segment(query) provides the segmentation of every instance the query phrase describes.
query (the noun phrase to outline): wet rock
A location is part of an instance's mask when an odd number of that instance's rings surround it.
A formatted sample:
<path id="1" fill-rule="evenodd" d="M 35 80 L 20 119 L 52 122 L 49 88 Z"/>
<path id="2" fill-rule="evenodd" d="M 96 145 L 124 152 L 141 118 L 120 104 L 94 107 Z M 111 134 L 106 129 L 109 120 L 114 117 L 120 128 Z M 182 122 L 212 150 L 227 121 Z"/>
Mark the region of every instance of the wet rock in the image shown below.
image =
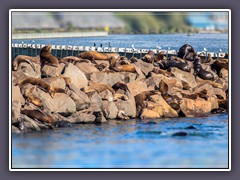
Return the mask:
<path id="1" fill-rule="evenodd" d="M 67 67 L 65 67 L 65 70 L 63 76 L 71 78 L 71 80 L 72 84 L 73 84 L 79 89 L 80 89 L 88 85 L 88 81 L 85 75 L 79 68 L 74 65 L 70 63 L 69 63 Z"/>
<path id="2" fill-rule="evenodd" d="M 70 116 L 68 118 L 69 122 L 74 123 L 72 124 L 85 123 L 94 123 L 96 118 L 93 114 L 92 111 L 88 111 L 82 112 L 83 111 L 79 111 L 75 113 L 74 113 Z"/>
<path id="3" fill-rule="evenodd" d="M 154 95 L 150 96 L 150 100 L 159 104 L 159 106 L 156 110 L 155 108 L 156 112 L 158 112 L 160 116 L 162 111 L 162 116 L 167 117 L 178 117 L 178 113 L 163 99 L 161 95 L 155 94 L 157 95 Z"/>
<path id="4" fill-rule="evenodd" d="M 106 123 L 107 121 L 102 112 L 103 111 L 94 111 L 93 114 L 96 118 L 95 121 L 96 124 Z"/>
<path id="5" fill-rule="evenodd" d="M 57 112 L 63 115 L 68 115 L 73 113 L 76 112 L 76 105 L 74 101 L 68 96 L 66 94 L 60 93 L 56 93 L 53 98 L 53 100 L 55 108 L 55 112 Z"/>
<path id="6" fill-rule="evenodd" d="M 173 136 L 185 136 L 189 135 L 185 132 L 177 132 L 172 135 Z"/>
<path id="7" fill-rule="evenodd" d="M 115 101 L 116 107 L 117 105 L 118 110 L 123 110 L 126 114 L 128 116 L 133 118 L 136 117 L 136 106 L 134 98 L 130 97 L 127 101 L 119 100 Z"/>
<path id="8" fill-rule="evenodd" d="M 42 68 L 42 77 L 55 77 L 59 76 L 62 72 L 65 66 L 65 65 L 64 63 L 60 63 L 57 67 L 49 65 L 44 65 Z"/>
<path id="9" fill-rule="evenodd" d="M 154 119 L 162 117 L 156 112 L 152 110 L 150 110 L 146 108 L 144 108 L 141 113 L 140 116 L 141 119 Z"/>
<path id="10" fill-rule="evenodd" d="M 185 128 L 186 129 L 198 129 L 192 125 Z"/>
<path id="11" fill-rule="evenodd" d="M 137 96 L 135 95 L 139 94 L 144 91 L 147 91 L 147 84 L 145 82 L 141 81 L 134 81 L 136 82 L 128 83 L 126 85 L 129 91 L 132 96 Z"/>
<path id="12" fill-rule="evenodd" d="M 172 74 L 174 74 L 174 76 L 178 79 L 179 79 L 188 83 L 191 88 L 193 88 L 197 86 L 197 83 L 196 83 L 194 75 L 184 71 L 180 70 L 179 69 L 174 67 L 174 68 L 171 69 Z"/>
<path id="13" fill-rule="evenodd" d="M 101 109 L 104 114 L 104 116 L 108 119 L 115 119 L 117 118 L 118 110 L 118 109 L 114 102 L 103 101 L 102 107 Z"/>
<path id="14" fill-rule="evenodd" d="M 101 96 L 102 100 L 113 101 L 113 96 L 112 92 L 111 92 L 107 89 L 98 94 Z"/>
<path id="15" fill-rule="evenodd" d="M 12 133 L 16 134 L 20 134 L 21 132 L 21 130 L 17 127 L 12 125 L 11 127 L 12 131 Z"/>
<path id="16" fill-rule="evenodd" d="M 181 104 L 180 105 L 181 110 L 186 117 L 199 117 L 208 115 L 211 111 L 212 107 L 212 105 L 210 101 L 206 101 L 200 98 L 198 98 L 195 100 L 190 99 L 186 98 L 183 98 L 183 100 Z"/>
<path id="17" fill-rule="evenodd" d="M 21 63 L 20 64 L 18 68 L 18 71 L 21 71 L 25 74 L 30 77 L 40 78 L 41 76 L 41 66 L 39 64 L 35 64 L 34 62 L 34 65 L 35 71 L 30 64 L 25 62 L 23 62 Z"/>
<path id="18" fill-rule="evenodd" d="M 54 127 L 58 128 L 71 127 L 72 127 L 71 123 L 68 121 L 67 121 L 61 120 L 63 121 L 58 121 L 54 123 Z"/>

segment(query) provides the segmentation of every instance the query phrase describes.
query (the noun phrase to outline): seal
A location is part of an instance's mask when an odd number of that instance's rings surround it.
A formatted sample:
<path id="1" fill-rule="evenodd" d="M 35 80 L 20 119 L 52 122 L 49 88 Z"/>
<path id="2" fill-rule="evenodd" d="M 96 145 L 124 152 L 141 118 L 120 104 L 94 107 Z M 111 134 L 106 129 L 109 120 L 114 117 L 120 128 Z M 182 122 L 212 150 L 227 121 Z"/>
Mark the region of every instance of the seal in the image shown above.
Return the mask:
<path id="1" fill-rule="evenodd" d="M 64 89 L 58 88 L 54 88 L 49 85 L 40 79 L 32 77 L 28 77 L 28 78 L 21 80 L 18 84 L 18 85 L 21 89 L 25 84 L 30 83 L 30 84 L 38 86 L 40 89 L 44 91 L 49 93 L 51 97 L 53 97 L 55 93 L 66 93 Z"/>
<path id="2" fill-rule="evenodd" d="M 138 74 L 136 69 L 134 65 L 130 64 L 125 64 L 121 65 L 120 63 L 122 63 L 117 59 L 113 58 L 109 60 L 109 65 L 110 63 L 109 69 L 112 70 L 116 71 L 117 72 L 127 72 L 136 73 Z M 128 60 L 127 63 L 129 63 Z"/>
<path id="3" fill-rule="evenodd" d="M 90 85 L 84 88 L 83 89 L 85 93 L 97 92 L 100 93 L 105 90 L 107 89 L 108 90 L 113 94 L 115 93 L 114 89 L 110 86 L 106 84 L 96 83 L 97 82 L 92 82 L 89 84 Z"/>
<path id="4" fill-rule="evenodd" d="M 178 51 L 177 56 L 183 59 L 187 59 L 186 56 L 188 53 L 194 53 L 191 55 L 195 54 L 196 54 L 196 53 L 193 47 L 192 46 L 188 44 L 184 44 L 183 47 L 182 45 Z"/>
<path id="5" fill-rule="evenodd" d="M 143 102 L 146 100 L 150 100 L 150 96 L 152 95 L 159 94 L 159 91 L 153 90 L 151 91 L 143 91 L 142 93 L 138 94 L 135 96 L 134 97 L 136 105 L 137 114 L 139 117 L 140 111 L 141 113 L 142 108 L 146 107 L 145 103 Z"/>
<path id="6" fill-rule="evenodd" d="M 205 80 L 212 80 L 213 82 L 214 78 L 214 77 L 212 73 L 207 71 L 203 69 L 201 65 L 201 61 L 200 57 L 196 56 L 194 60 L 194 75 L 196 79 L 196 75 L 197 76 Z"/>
<path id="7" fill-rule="evenodd" d="M 159 66 L 160 68 L 165 70 L 170 68 L 175 67 L 183 71 L 190 72 L 191 69 L 187 62 L 178 62 L 174 60 L 170 59 L 168 60 L 163 60 L 158 62 L 159 64 Z"/>
<path id="8" fill-rule="evenodd" d="M 53 125 L 54 121 L 54 118 L 51 116 L 47 114 L 42 112 L 43 111 L 36 110 L 32 110 L 25 109 L 21 110 L 21 113 L 28 116 L 29 117 L 33 119 L 36 119 L 44 123 L 47 123 Z"/>
<path id="9" fill-rule="evenodd" d="M 228 70 L 228 59 L 218 59 L 212 64 L 211 65 L 211 69 L 214 70 L 219 76 L 219 73 L 221 70 L 223 68 L 227 70 Z"/>
<path id="10" fill-rule="evenodd" d="M 46 64 L 49 65 L 53 66 L 58 67 L 59 62 L 57 58 L 51 54 L 51 46 L 49 43 L 48 45 L 43 47 L 40 51 L 40 58 L 41 64 L 42 66 Z"/>
<path id="11" fill-rule="evenodd" d="M 155 53 L 151 50 L 149 51 L 148 52 L 142 59 L 144 61 L 149 63 L 153 63 L 155 59 Z"/>
<path id="12" fill-rule="evenodd" d="M 20 63 L 25 62 L 31 65 L 31 66 L 36 73 L 36 69 L 34 63 L 39 64 L 40 64 L 40 60 L 38 55 L 38 57 L 34 57 L 22 55 L 19 55 L 15 57 L 12 64 L 13 66 L 13 70 L 16 70 L 14 71 L 18 70 L 18 68 L 20 64 Z"/>
<path id="13" fill-rule="evenodd" d="M 87 51 L 89 52 L 84 52 L 79 54 L 77 57 L 79 58 L 93 60 L 108 60 L 112 58 L 113 57 L 103 53 L 101 53 L 94 51 Z"/>
<path id="14" fill-rule="evenodd" d="M 26 99 L 26 104 L 32 103 L 33 104 L 36 106 L 41 108 L 42 110 L 43 106 L 43 103 L 38 97 L 34 96 L 32 92 L 33 92 L 34 88 L 37 88 L 35 87 L 31 87 L 25 90 L 27 91 L 24 92 L 24 96 Z"/>
<path id="15" fill-rule="evenodd" d="M 73 56 L 69 56 L 65 57 L 59 60 L 59 63 L 74 63 L 76 61 L 80 61 L 81 59 L 81 58 Z"/>

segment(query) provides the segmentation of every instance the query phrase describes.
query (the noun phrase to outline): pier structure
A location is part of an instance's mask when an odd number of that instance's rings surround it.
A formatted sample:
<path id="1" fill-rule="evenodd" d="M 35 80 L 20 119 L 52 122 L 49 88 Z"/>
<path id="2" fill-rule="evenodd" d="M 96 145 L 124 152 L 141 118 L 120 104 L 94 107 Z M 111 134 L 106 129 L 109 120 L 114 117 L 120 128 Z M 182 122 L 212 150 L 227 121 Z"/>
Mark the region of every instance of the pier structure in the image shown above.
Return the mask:
<path id="1" fill-rule="evenodd" d="M 161 48 L 153 49 L 137 49 L 133 47 L 131 48 L 127 48 L 105 47 L 83 46 L 60 45 L 52 45 L 52 54 L 58 58 L 60 59 L 67 56 L 76 56 L 81 53 L 87 51 L 95 51 L 103 53 L 118 53 L 122 56 L 126 56 L 128 58 L 135 57 L 140 59 L 141 58 L 145 56 L 150 50 L 154 52 L 156 54 L 162 51 L 163 51 L 166 56 L 168 57 L 173 56 L 177 56 L 177 51 L 175 50 L 170 50 L 170 47 L 166 50 L 160 49 Z M 39 54 L 41 49 L 42 48 L 47 45 L 45 44 L 12 44 L 12 59 L 13 59 L 18 55 L 22 55 L 35 56 Z M 204 51 L 198 52 L 197 51 L 197 55 L 202 56 L 206 56 L 211 53 L 212 58 L 215 59 L 219 57 L 222 58 L 225 56 L 225 53 L 220 52 L 222 51 L 216 52 L 207 52 L 206 49 Z"/>

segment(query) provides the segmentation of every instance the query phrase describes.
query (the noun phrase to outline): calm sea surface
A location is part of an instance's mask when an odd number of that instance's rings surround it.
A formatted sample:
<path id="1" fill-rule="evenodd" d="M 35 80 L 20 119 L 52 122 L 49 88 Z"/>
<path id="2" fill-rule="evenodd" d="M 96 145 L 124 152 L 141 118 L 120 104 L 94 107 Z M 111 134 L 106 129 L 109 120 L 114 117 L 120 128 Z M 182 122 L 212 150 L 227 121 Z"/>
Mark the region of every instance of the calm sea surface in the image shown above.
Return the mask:
<path id="1" fill-rule="evenodd" d="M 92 124 L 88 125 L 74 125 L 70 128 L 63 128 L 57 129 L 18 135 L 12 134 L 12 167 L 15 168 L 228 168 L 228 114 L 219 114 L 201 118 L 173 118 L 163 119 L 119 121 L 111 120 L 107 124 L 97 125 Z M 131 47 L 132 43 L 137 48 L 154 48 L 159 45 L 164 49 L 168 47 L 172 49 L 177 49 L 185 43 L 189 43 L 198 51 L 202 51 L 205 46 L 210 51 L 217 51 L 221 48 L 223 52 L 228 51 L 228 36 L 225 34 L 197 34 L 194 36 L 187 36 L 184 34 L 177 34 L 173 35 L 111 35 L 107 37 L 83 38 L 73 38 L 34 40 L 37 43 L 43 43 L 91 46 L 94 42 L 97 44 L 103 43 L 106 47 L 109 41 L 114 47 Z M 178 132 L 185 132 L 187 136 L 172 136 Z M 22 40 L 26 43 L 31 43 L 32 40 Z M 193 125 L 194 129 L 188 128 Z M 12 42 L 23 42 L 15 40 Z"/>

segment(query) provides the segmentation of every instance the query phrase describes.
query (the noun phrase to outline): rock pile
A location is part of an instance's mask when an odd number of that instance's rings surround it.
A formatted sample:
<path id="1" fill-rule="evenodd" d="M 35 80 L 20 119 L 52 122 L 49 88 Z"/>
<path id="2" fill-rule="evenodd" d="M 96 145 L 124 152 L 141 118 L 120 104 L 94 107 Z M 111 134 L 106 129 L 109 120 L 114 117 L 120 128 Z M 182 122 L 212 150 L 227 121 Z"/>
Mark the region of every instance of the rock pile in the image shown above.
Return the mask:
<path id="1" fill-rule="evenodd" d="M 50 63 L 42 63 L 41 56 L 31 57 L 18 55 L 13 61 L 12 78 L 12 132 L 16 133 L 42 130 L 68 126 L 75 123 L 104 123 L 111 119 L 127 120 L 132 118 L 151 119 L 167 117 L 177 117 L 181 116 L 192 117 L 206 116 L 211 113 L 218 113 L 228 111 L 228 59 L 221 59 L 213 60 L 208 56 L 209 59 L 201 59 L 195 55 L 191 59 L 176 57 L 171 57 L 167 59 L 162 52 L 156 55 L 151 52 L 141 59 L 134 58 L 130 59 L 125 58 L 116 54 L 104 54 L 92 52 L 87 52 L 77 57 L 64 57 L 64 59 L 60 59 L 58 65 L 53 65 Z M 208 75 L 205 80 L 204 73 Z"/>

